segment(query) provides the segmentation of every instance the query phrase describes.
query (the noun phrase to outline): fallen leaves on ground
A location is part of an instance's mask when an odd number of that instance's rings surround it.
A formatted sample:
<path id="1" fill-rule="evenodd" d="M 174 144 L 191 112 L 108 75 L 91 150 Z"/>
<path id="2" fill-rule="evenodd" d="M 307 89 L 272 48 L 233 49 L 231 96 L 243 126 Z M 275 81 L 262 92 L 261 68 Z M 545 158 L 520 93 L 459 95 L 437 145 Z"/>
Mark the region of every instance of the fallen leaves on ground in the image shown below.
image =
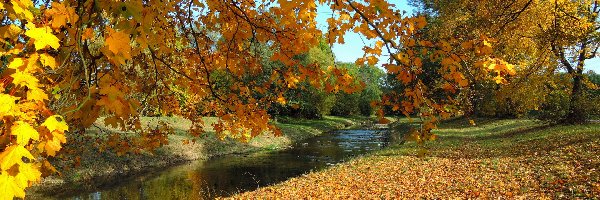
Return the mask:
<path id="1" fill-rule="evenodd" d="M 417 157 L 418 146 L 411 143 L 394 147 L 318 172 L 310 173 L 273 186 L 261 188 L 255 191 L 238 194 L 231 198 L 240 199 L 376 199 L 457 198 L 554 198 L 598 198 L 600 191 L 600 124 L 573 126 L 548 126 L 537 123 L 513 124 L 490 123 L 493 125 L 461 129 L 460 133 L 449 134 L 453 129 L 439 129 L 440 141 L 426 146 L 429 150 L 429 156 Z"/>

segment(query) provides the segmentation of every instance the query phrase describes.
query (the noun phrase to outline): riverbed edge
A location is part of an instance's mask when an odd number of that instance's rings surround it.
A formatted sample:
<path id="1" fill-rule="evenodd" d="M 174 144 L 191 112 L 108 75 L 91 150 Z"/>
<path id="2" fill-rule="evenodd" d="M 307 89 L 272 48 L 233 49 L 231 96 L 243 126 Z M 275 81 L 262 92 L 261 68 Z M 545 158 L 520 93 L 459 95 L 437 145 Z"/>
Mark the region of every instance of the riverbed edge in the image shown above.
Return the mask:
<path id="1" fill-rule="evenodd" d="M 180 141 L 171 141 L 171 146 L 165 148 L 153 155 L 142 154 L 138 156 L 130 157 L 125 162 L 119 158 L 115 158 L 119 163 L 110 163 L 97 160 L 87 166 L 65 171 L 62 176 L 70 176 L 66 178 L 52 176 L 45 178 L 39 183 L 28 189 L 27 194 L 28 199 L 37 199 L 60 198 L 79 191 L 92 191 L 97 188 L 107 187 L 121 180 L 131 178 L 195 161 L 208 159 L 233 154 L 249 154 L 262 153 L 270 151 L 281 151 L 291 147 L 292 143 L 321 135 L 334 130 L 365 128 L 373 128 L 375 117 L 337 117 L 327 116 L 322 119 L 314 120 L 291 118 L 281 118 L 275 123 L 278 128 L 282 129 L 283 137 L 260 137 L 253 141 L 243 144 L 236 142 L 226 141 L 221 144 L 211 144 L 215 141 L 204 141 L 204 146 L 194 145 L 185 149 Z M 183 152 L 169 152 L 173 151 L 192 151 L 200 149 L 204 152 L 193 154 L 187 154 Z M 98 166 L 109 166 L 107 170 L 97 170 Z M 307 134 L 297 134 L 298 130 L 307 131 Z M 198 143 L 202 143 L 204 138 L 200 138 Z M 179 148 L 173 146 L 179 145 Z M 227 149 L 222 151 L 219 149 Z"/>

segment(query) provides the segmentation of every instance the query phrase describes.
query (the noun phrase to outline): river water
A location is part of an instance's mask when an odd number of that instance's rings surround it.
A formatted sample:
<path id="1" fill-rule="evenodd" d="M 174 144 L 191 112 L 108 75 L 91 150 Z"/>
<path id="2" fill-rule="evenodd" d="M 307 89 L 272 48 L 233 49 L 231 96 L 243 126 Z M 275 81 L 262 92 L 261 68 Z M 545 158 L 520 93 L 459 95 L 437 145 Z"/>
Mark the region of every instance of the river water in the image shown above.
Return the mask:
<path id="1" fill-rule="evenodd" d="M 277 151 L 248 155 L 229 155 L 203 161 L 197 161 L 142 176 L 125 179 L 113 185 L 90 192 L 88 191 L 61 197 L 61 199 L 135 199 L 206 199 L 231 195 L 238 192 L 249 191 L 261 187 L 278 183 L 303 174 L 345 161 L 356 156 L 380 149 L 387 145 L 388 138 L 384 131 L 376 130 L 339 130 L 299 142 L 289 149 L 282 151 Z"/>

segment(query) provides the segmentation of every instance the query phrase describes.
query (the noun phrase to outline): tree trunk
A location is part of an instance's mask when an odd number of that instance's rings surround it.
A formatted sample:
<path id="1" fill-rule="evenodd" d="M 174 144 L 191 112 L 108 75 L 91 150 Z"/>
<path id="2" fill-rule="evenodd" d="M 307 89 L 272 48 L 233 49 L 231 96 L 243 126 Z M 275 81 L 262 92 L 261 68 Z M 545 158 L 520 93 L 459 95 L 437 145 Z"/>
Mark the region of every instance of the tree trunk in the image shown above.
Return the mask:
<path id="1" fill-rule="evenodd" d="M 569 110 L 567 115 L 564 120 L 565 123 L 578 124 L 585 123 L 587 118 L 585 114 L 584 108 L 581 102 L 583 100 L 582 81 L 582 74 L 578 73 L 573 74 L 573 82 L 572 91 L 570 97 L 570 101 Z"/>

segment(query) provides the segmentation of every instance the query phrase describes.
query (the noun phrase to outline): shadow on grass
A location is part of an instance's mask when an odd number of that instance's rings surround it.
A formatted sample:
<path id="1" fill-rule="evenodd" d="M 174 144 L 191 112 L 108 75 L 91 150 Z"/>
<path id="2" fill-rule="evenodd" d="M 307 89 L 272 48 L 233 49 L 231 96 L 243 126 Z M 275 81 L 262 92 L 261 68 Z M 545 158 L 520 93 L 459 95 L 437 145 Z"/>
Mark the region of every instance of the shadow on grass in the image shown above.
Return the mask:
<path id="1" fill-rule="evenodd" d="M 475 131 L 467 133 L 463 133 L 462 135 L 457 135 L 446 133 L 440 133 L 440 139 L 452 140 L 475 141 L 480 141 L 502 139 L 511 138 L 515 136 L 521 135 L 525 135 L 533 132 L 540 131 L 553 127 L 554 125 L 547 124 L 543 124 L 532 126 L 524 126 L 521 124 L 515 123 L 498 126 L 490 129 L 483 129 L 479 131 Z"/>
<path id="2" fill-rule="evenodd" d="M 449 128 L 453 128 L 457 129 L 462 128 L 466 128 L 473 127 L 473 125 L 468 121 L 472 119 L 462 116 L 458 117 L 456 117 L 442 121 L 439 125 L 438 127 L 442 129 Z M 494 123 L 503 119 L 485 118 L 472 118 L 473 122 L 477 124 L 479 126 L 486 126 Z"/>
<path id="3" fill-rule="evenodd" d="M 552 125 L 538 121 L 530 120 L 511 120 L 479 119 L 476 126 L 471 126 L 467 119 L 455 119 L 447 123 L 440 126 L 435 132 L 439 137 L 436 141 L 427 142 L 422 146 L 412 142 L 408 142 L 403 145 L 393 145 L 376 155 L 389 156 L 399 155 L 410 156 L 416 156 L 419 149 L 424 148 L 429 150 L 429 156 L 435 157 L 457 159 L 480 159 L 510 157 L 531 157 L 544 155 L 548 155 L 555 151 L 561 151 L 567 147 L 584 148 L 583 146 L 593 143 L 600 143 L 600 124 L 572 125 Z"/>

